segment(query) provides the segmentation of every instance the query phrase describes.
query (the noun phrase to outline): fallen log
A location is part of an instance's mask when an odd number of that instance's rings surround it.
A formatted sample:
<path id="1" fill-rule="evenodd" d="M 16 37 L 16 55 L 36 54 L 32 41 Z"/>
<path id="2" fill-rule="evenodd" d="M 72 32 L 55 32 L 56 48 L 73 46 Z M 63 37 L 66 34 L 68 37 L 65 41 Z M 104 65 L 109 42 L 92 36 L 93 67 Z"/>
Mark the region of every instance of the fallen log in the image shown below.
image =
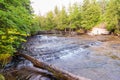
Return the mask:
<path id="1" fill-rule="evenodd" d="M 47 64 L 43 62 L 39 61 L 36 59 L 26 54 L 18 53 L 16 54 L 21 55 L 19 56 L 23 57 L 28 60 L 31 61 L 31 62 L 35 67 L 43 69 L 48 71 L 52 73 L 57 79 L 58 80 L 89 80 L 91 79 L 87 79 L 83 77 L 77 76 L 73 74 L 63 70 L 61 70 L 58 68 L 52 65 Z"/>

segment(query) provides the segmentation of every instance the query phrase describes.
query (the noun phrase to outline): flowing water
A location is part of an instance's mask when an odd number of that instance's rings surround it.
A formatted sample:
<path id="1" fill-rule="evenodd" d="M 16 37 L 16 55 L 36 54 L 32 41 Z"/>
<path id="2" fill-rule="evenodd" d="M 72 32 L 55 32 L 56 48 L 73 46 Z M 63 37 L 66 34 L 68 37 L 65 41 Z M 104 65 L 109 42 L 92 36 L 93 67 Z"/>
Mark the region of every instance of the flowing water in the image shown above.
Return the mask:
<path id="1" fill-rule="evenodd" d="M 27 41 L 24 45 L 23 43 L 24 49 L 23 51 L 22 49 L 22 53 L 28 54 L 42 61 L 60 68 L 65 70 L 76 75 L 88 78 L 92 80 L 120 80 L 120 41 L 118 37 L 108 36 L 109 35 L 99 36 L 93 36 L 83 35 L 75 37 L 63 37 L 59 36 L 41 35 L 37 35 L 30 38 L 28 39 L 28 43 Z M 44 71 L 33 67 L 31 63 L 30 62 L 26 60 L 22 60 L 21 62 L 17 61 L 19 62 L 15 68 L 15 69 L 24 70 L 24 72 L 17 72 L 18 75 L 20 75 L 19 78 L 25 73 L 29 72 L 29 78 L 28 76 L 24 76 L 22 77 L 27 77 L 26 80 L 55 80 L 44 76 L 40 76 L 43 74 L 39 73 L 42 71 L 44 74 Z M 52 73 L 49 73 L 49 77 L 51 74 Z M 20 79 L 23 80 L 23 78 Z"/>

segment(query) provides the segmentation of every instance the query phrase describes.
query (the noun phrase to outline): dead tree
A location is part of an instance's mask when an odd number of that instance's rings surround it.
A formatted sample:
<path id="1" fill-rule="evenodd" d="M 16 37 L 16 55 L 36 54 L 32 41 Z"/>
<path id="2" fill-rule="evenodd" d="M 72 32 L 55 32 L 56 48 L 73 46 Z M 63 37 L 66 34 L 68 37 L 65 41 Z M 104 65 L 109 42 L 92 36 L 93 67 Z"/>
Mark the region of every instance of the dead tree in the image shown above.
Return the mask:
<path id="1" fill-rule="evenodd" d="M 52 65 L 47 64 L 43 62 L 39 61 L 36 59 L 26 54 L 18 53 L 16 54 L 18 54 L 22 57 L 23 57 L 28 60 L 31 61 L 31 62 L 35 67 L 40 68 L 46 70 L 50 72 L 59 80 L 89 80 L 91 79 L 87 79 L 83 77 L 77 76 L 73 74 L 63 70 L 61 70 L 58 68 Z"/>

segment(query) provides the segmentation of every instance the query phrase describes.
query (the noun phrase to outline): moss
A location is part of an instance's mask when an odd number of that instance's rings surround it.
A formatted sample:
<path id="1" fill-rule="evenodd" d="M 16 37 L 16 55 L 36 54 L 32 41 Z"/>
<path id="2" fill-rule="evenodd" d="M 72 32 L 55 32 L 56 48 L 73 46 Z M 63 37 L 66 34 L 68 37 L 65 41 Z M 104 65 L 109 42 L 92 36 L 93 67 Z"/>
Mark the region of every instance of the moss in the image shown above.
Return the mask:
<path id="1" fill-rule="evenodd" d="M 5 78 L 1 73 L 0 76 L 0 80 L 5 80 Z"/>

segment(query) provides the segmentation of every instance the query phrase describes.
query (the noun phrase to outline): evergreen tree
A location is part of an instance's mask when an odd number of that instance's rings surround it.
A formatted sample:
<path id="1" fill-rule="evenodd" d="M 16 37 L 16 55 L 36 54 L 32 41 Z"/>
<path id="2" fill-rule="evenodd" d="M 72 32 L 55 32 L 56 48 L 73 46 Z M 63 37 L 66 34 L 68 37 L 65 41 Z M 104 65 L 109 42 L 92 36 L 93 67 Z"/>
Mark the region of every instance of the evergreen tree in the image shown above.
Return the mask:
<path id="1" fill-rule="evenodd" d="M 52 11 L 51 11 L 47 13 L 46 20 L 46 30 L 50 30 L 54 29 L 54 22 L 53 18 L 54 20 L 54 15 Z"/>
<path id="2" fill-rule="evenodd" d="M 20 43 L 26 40 L 24 40 L 24 39 L 30 31 L 31 19 L 32 19 L 31 14 L 32 10 L 31 12 L 30 1 L 28 0 L 11 0 L 13 1 L 9 0 L 0 0 L 0 62 L 5 57 L 9 55 L 9 56 L 13 54 L 15 51 L 16 53 L 16 48 L 17 50 L 20 46 Z"/>
<path id="3" fill-rule="evenodd" d="M 109 31 L 116 31 L 116 33 L 120 33 L 120 0 L 110 0 L 108 5 L 107 8 L 105 18 L 106 16 L 107 27 Z"/>
<path id="4" fill-rule="evenodd" d="M 101 14 L 100 8 L 96 1 L 89 2 L 89 0 L 84 0 L 87 1 L 83 3 L 82 14 L 82 22 L 81 22 L 83 29 L 88 30 L 89 30 L 93 27 L 99 23 L 100 19 L 100 12 Z"/>
<path id="5" fill-rule="evenodd" d="M 81 14 L 79 5 L 76 3 L 72 6 L 69 6 L 69 13 L 68 18 L 69 28 L 72 29 L 76 29 L 80 28 L 81 24 Z"/>
<path id="6" fill-rule="evenodd" d="M 54 30 L 56 30 L 59 22 L 59 17 L 60 11 L 57 6 L 55 6 L 54 11 L 54 19 L 53 17 L 54 25 Z"/>
<path id="7" fill-rule="evenodd" d="M 67 14 L 65 10 L 65 7 L 62 7 L 62 9 L 59 13 L 58 16 L 58 20 L 57 29 L 61 30 L 65 30 L 67 26 L 68 22 L 67 21 Z"/>
<path id="8" fill-rule="evenodd" d="M 55 16 L 59 14 L 59 11 L 57 6 L 56 5 L 54 10 Z"/>
<path id="9" fill-rule="evenodd" d="M 37 32 L 43 28 L 40 26 L 44 24 L 40 22 L 42 22 L 42 20 L 43 20 L 41 15 L 37 16 L 38 15 L 34 15 L 34 19 L 33 17 L 32 22 L 31 26 L 32 26 L 30 29 L 31 35 L 36 33 Z"/>

